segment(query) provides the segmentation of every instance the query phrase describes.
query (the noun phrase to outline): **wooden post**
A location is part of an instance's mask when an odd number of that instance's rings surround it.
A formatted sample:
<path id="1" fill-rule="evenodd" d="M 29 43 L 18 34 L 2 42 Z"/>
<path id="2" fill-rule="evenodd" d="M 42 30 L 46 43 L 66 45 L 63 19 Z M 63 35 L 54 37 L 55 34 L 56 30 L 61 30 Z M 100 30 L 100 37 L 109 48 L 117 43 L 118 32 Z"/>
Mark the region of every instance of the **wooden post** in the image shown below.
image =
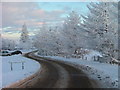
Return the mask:
<path id="1" fill-rule="evenodd" d="M 13 71 L 13 65 L 11 61 L 10 65 L 11 63 L 11 71 Z"/>
<path id="2" fill-rule="evenodd" d="M 22 71 L 24 68 L 24 62 L 22 62 Z"/>

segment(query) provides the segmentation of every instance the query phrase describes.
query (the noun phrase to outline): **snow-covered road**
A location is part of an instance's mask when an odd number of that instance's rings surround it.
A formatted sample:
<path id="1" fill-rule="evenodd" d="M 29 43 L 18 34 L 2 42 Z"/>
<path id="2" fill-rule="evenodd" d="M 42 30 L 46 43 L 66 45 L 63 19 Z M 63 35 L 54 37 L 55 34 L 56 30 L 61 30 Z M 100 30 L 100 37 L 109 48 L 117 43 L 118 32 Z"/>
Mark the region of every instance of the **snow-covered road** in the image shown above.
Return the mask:
<path id="1" fill-rule="evenodd" d="M 8 56 L 0 57 L 3 59 L 0 59 L 0 61 L 2 64 L 2 71 L 0 75 L 2 78 L 2 80 L 0 80 L 2 85 L 2 88 L 12 83 L 17 82 L 20 80 L 21 80 L 37 72 L 40 68 L 41 67 L 39 63 L 33 60 L 26 58 L 21 55 L 14 55 L 12 56 Z M 24 62 L 24 67 L 22 70 L 22 62 Z M 12 63 L 12 69 L 14 70 L 11 70 L 11 61 Z"/>
<path id="2" fill-rule="evenodd" d="M 89 79 L 87 75 L 79 69 L 74 66 L 69 65 L 64 63 L 65 62 L 55 61 L 53 60 L 55 59 L 49 59 L 40 57 L 34 54 L 34 52 L 29 53 L 25 54 L 26 57 L 33 59 L 37 61 L 41 64 L 42 68 L 42 70 L 39 76 L 38 74 L 37 77 L 34 77 L 38 79 L 36 81 L 32 80 L 28 83 L 25 83 L 23 86 L 22 84 L 23 88 L 25 86 L 26 88 L 26 85 L 28 89 L 29 87 L 34 88 L 97 88 L 95 87 L 99 88 L 100 86 L 99 82 L 97 82 L 93 79 Z"/>
<path id="3" fill-rule="evenodd" d="M 75 66 L 80 69 L 81 69 L 89 75 L 90 77 L 95 79 L 99 81 L 104 86 L 100 88 L 118 88 L 118 65 L 112 65 L 105 63 L 101 63 L 93 61 L 88 61 L 80 59 L 68 58 L 69 59 L 65 58 L 56 56 L 47 56 L 45 57 L 50 58 L 56 61 L 56 60 L 61 61 L 68 64 Z"/>

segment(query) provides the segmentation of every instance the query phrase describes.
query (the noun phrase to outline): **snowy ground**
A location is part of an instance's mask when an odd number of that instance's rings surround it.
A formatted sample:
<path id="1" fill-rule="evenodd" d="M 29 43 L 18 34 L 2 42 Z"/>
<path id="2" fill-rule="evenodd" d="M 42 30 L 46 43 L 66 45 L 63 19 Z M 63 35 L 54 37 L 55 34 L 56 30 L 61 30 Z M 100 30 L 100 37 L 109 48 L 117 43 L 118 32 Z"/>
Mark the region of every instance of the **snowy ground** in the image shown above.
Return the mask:
<path id="1" fill-rule="evenodd" d="M 99 53 L 96 53 L 92 51 L 91 54 L 86 55 L 84 56 L 88 58 L 88 60 L 83 59 L 67 58 L 55 56 L 45 56 L 43 57 L 51 58 L 55 60 L 61 61 L 65 63 L 69 64 L 81 69 L 87 74 L 90 76 L 88 77 L 95 79 L 100 82 L 102 86 L 101 88 L 118 88 L 118 65 L 113 65 L 105 63 L 100 63 L 92 60 L 92 56 L 96 55 L 95 54 L 99 55 Z"/>
<path id="2" fill-rule="evenodd" d="M 4 87 L 12 83 L 16 82 L 29 76 L 37 72 L 38 70 L 39 68 L 40 70 L 40 64 L 37 62 L 24 57 L 20 55 L 15 55 L 11 56 L 5 56 L 1 58 L 3 59 L 0 59 L 0 63 L 2 63 L 2 75 L 0 73 L 0 77 L 1 75 L 2 77 L 2 81 L 1 78 L 0 79 L 1 83 L 0 81 L 0 84 L 2 83 L 2 87 Z M 12 68 L 14 69 L 12 71 L 11 69 L 11 62 L 13 62 Z M 22 69 L 22 62 L 24 62 L 24 69 Z"/>

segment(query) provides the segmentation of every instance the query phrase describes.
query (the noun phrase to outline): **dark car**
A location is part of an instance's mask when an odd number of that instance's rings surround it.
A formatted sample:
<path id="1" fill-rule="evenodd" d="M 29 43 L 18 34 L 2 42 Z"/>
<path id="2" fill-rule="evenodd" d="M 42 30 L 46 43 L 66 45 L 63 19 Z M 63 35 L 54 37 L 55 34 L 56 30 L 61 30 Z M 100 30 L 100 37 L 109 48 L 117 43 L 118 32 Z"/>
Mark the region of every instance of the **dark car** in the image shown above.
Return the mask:
<path id="1" fill-rule="evenodd" d="M 22 54 L 22 52 L 18 50 L 13 52 L 12 51 L 11 55 L 20 54 Z"/>

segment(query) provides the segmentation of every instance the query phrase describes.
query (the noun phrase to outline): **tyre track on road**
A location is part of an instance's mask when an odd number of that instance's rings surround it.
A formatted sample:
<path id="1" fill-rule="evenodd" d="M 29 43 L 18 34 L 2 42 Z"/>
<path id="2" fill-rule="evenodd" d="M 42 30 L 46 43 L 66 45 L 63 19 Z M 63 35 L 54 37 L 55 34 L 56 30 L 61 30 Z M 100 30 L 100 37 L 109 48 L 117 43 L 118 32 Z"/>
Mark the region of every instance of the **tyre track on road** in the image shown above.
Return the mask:
<path id="1" fill-rule="evenodd" d="M 41 66 L 45 68 L 42 68 L 42 71 L 45 73 L 40 74 L 40 77 L 37 83 L 31 86 L 30 87 L 33 88 L 64 88 L 68 87 L 69 77 L 68 73 L 64 68 L 57 64 L 53 62 L 47 61 L 43 59 L 41 59 L 41 58 L 34 55 L 33 53 L 34 52 L 25 54 L 25 56 L 34 60 L 38 61 L 41 65 Z M 28 87 L 29 89 L 29 85 Z"/>
<path id="2" fill-rule="evenodd" d="M 55 76 L 53 77 L 57 79 L 55 83 L 55 81 L 51 81 L 48 83 L 54 83 L 54 85 L 52 86 L 48 86 L 48 88 L 96 88 L 96 86 L 92 84 L 94 83 L 95 84 L 97 85 L 97 83 L 93 80 L 89 79 L 85 73 L 78 69 L 72 66 L 66 64 L 62 62 L 57 61 L 46 58 L 41 57 L 37 56 L 32 52 L 33 53 L 29 53 L 27 57 L 37 60 L 39 62 L 41 63 L 39 64 L 43 64 L 47 66 L 49 64 L 50 64 L 55 67 L 53 68 L 56 69 L 56 72 L 53 71 L 54 75 L 55 73 L 59 73 Z M 52 76 L 51 73 L 52 73 L 50 69 L 51 74 L 50 72 L 49 78 L 50 77 Z M 60 76 L 60 74 L 62 78 L 61 80 Z M 61 72 L 61 73 L 59 72 L 60 70 Z M 62 72 L 63 75 L 61 75 Z M 46 84 L 42 85 L 44 86 Z M 47 65 L 45 64 L 48 63 Z M 42 87 L 44 88 L 46 87 L 44 87 Z M 61 68 L 63 69 L 60 69 Z M 64 71 L 61 71 L 62 70 Z M 46 85 L 47 87 L 47 84 Z"/>

